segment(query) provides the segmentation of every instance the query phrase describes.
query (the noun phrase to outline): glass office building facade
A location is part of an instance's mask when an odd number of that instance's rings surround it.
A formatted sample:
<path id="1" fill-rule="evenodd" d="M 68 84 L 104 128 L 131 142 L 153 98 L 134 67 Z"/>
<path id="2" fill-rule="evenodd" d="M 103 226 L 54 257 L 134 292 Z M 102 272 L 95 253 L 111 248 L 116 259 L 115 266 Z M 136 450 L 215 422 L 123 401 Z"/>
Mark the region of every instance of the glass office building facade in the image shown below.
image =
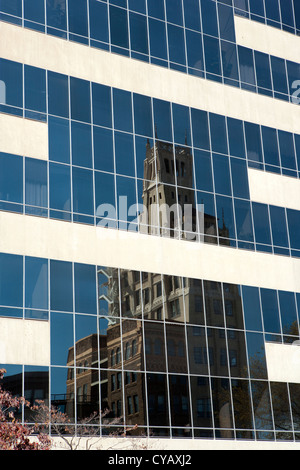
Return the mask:
<path id="1" fill-rule="evenodd" d="M 100 417 L 90 425 L 100 435 L 121 434 L 127 428 L 137 425 L 133 435 L 156 437 L 299 442 L 300 438 L 300 381 L 272 380 L 269 375 L 266 344 L 291 346 L 299 340 L 300 292 L 291 285 L 250 281 L 244 275 L 236 282 L 222 272 L 229 272 L 230 257 L 235 253 L 279 260 L 277 266 L 300 262 L 300 207 L 252 199 L 249 172 L 254 171 L 298 184 L 300 176 L 300 126 L 275 126 L 270 122 L 250 119 L 246 112 L 240 117 L 176 100 L 176 96 L 161 98 L 132 89 L 69 74 L 25 60 L 17 61 L 14 56 L 0 57 L 0 115 L 33 122 L 48 128 L 48 159 L 3 151 L 0 138 L 0 213 L 33 220 L 78 226 L 84 230 L 104 230 L 108 237 L 125 236 L 120 252 L 120 263 L 83 262 L 64 255 L 62 249 L 57 257 L 48 256 L 47 246 L 41 248 L 39 258 L 26 251 L 29 242 L 25 236 L 19 251 L 0 249 L 0 321 L 43 323 L 49 328 L 49 364 L 30 363 L 0 358 L 0 365 L 7 370 L 4 385 L 14 393 L 24 395 L 33 404 L 38 398 L 66 413 L 75 429 L 94 411 Z M 189 80 L 213 83 L 220 90 L 236 90 L 247 97 L 267 100 L 275 106 L 288 106 L 292 114 L 298 112 L 300 65 L 296 60 L 239 44 L 236 38 L 236 18 L 264 27 L 297 42 L 300 31 L 300 3 L 294 0 L 0 0 L 0 23 L 39 37 L 43 37 L 99 54 L 99 68 L 104 56 L 149 68 L 149 77 L 155 68 Z M 149 239 L 149 251 L 145 248 L 145 258 L 160 257 L 161 267 L 170 261 L 168 247 L 176 243 L 184 250 L 202 253 L 211 247 L 221 252 L 210 262 L 218 264 L 218 278 L 210 278 L 210 271 L 181 269 L 173 259 L 172 269 L 146 270 L 132 253 L 132 264 L 123 262 L 127 235 Z M 178 210 L 171 213 L 168 226 L 164 224 L 161 209 L 175 206 Z M 264 262 L 242 267 L 246 271 L 264 270 Z M 20 416 L 26 423 L 34 419 L 24 409 Z M 191 207 L 191 223 L 185 224 L 187 206 Z M 222 249 L 228 253 L 225 264 Z"/>

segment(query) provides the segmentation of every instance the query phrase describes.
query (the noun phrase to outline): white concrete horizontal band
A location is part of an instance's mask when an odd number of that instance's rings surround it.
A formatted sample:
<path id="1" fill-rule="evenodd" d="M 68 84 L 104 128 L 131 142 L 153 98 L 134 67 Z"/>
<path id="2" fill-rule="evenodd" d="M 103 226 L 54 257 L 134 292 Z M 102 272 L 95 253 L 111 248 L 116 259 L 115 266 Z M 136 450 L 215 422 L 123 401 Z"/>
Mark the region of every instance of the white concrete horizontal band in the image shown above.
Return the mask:
<path id="1" fill-rule="evenodd" d="M 248 171 L 248 178 L 249 182 L 250 198 L 252 201 L 271 205 L 283 207 L 291 209 L 300 210 L 300 180 L 292 177 L 271 173 L 260 170 L 249 168 Z"/>
<path id="2" fill-rule="evenodd" d="M 0 57 L 91 81 L 161 99 L 223 115 L 283 130 L 299 133 L 300 110 L 299 106 L 208 80 L 125 57 L 58 38 L 3 22 L 0 22 Z"/>
<path id="3" fill-rule="evenodd" d="M 246 47 L 274 56 L 282 58 L 293 62 L 300 63 L 300 40 L 298 36 L 289 33 L 265 24 L 250 20 L 246 18 L 238 16 L 235 16 L 235 31 L 237 44 Z"/>
<path id="4" fill-rule="evenodd" d="M 298 345 L 271 343 L 266 343 L 265 346 L 268 377 L 270 381 L 277 382 L 300 383 L 300 346 Z"/>
<path id="5" fill-rule="evenodd" d="M 23 118 L 0 113 L 0 152 L 8 153 L 18 155 L 44 160 L 48 160 L 48 124 Z"/>
<path id="6" fill-rule="evenodd" d="M 4 212 L 0 212 L 0 252 L 89 264 L 116 267 L 126 269 L 180 276 L 253 286 L 300 292 L 300 260 L 291 258 L 194 242 L 183 241 L 111 229 Z"/>
<path id="7" fill-rule="evenodd" d="M 50 366 L 50 326 L 49 322 L 43 321 L 29 320 L 6 318 L 0 318 L 0 364 L 7 364 L 45 366 Z"/>

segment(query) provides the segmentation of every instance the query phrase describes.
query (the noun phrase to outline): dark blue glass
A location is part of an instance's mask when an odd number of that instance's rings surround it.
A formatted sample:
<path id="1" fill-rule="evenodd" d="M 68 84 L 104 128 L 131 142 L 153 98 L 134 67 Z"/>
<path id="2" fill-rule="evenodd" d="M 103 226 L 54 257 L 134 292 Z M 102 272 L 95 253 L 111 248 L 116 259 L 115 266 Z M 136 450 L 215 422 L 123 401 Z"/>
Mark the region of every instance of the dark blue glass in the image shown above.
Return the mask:
<path id="1" fill-rule="evenodd" d="M 261 139 L 260 126 L 256 124 L 245 122 L 245 132 L 246 140 L 247 156 L 248 160 L 251 160 L 257 162 L 263 162 Z"/>
<path id="2" fill-rule="evenodd" d="M 151 98 L 141 95 L 137 94 L 133 94 L 134 117 L 134 121 L 135 133 L 141 135 L 151 137 L 153 136 L 153 126 L 152 107 Z"/>
<path id="3" fill-rule="evenodd" d="M 284 208 L 273 206 L 269 206 L 270 212 L 271 226 L 273 242 L 274 246 L 288 247 L 289 245 L 288 241 L 287 224 L 285 210 Z"/>
<path id="4" fill-rule="evenodd" d="M 258 243 L 270 245 L 271 243 L 270 224 L 269 219 L 268 206 L 264 204 L 256 203 L 252 203 L 253 217 L 254 228 L 255 234 L 256 243 Z"/>
<path id="5" fill-rule="evenodd" d="M 73 309 L 73 284 L 72 265 L 71 263 L 53 260 L 50 260 L 50 306 L 52 310 L 62 311 L 66 311 L 71 312 Z"/>
<path id="6" fill-rule="evenodd" d="M 128 8 L 133 11 L 140 13 L 146 14 L 146 7 L 145 0 L 128 0 Z"/>
<path id="7" fill-rule="evenodd" d="M 173 125 L 174 131 L 174 141 L 179 144 L 191 146 L 191 138 L 190 121 L 189 108 L 176 104 L 172 104 Z"/>
<path id="8" fill-rule="evenodd" d="M 68 0 L 68 10 L 69 28 L 70 32 L 79 35 L 86 37 L 88 36 L 88 19 L 87 4 L 86 0 Z"/>
<path id="9" fill-rule="evenodd" d="M 26 257 L 25 262 L 25 308 L 44 309 L 48 309 L 48 260 L 36 258 Z"/>
<path id="10" fill-rule="evenodd" d="M 129 48 L 128 26 L 127 17 L 127 11 L 123 9 L 110 5 L 109 9 L 110 17 L 110 28 L 111 42 L 113 45 L 127 49 Z"/>
<path id="11" fill-rule="evenodd" d="M 209 116 L 210 124 L 211 140 L 212 150 L 219 153 L 228 154 L 228 146 L 227 139 L 226 124 L 225 117 L 216 114 L 210 113 Z"/>
<path id="12" fill-rule="evenodd" d="M 96 298 L 97 300 L 96 281 L 96 271 L 95 266 L 74 263 L 74 278 L 75 300 L 75 311 L 83 313 L 97 314 L 97 305 Z"/>
<path id="13" fill-rule="evenodd" d="M 48 120 L 49 138 L 49 158 L 50 160 L 62 163 L 70 163 L 70 136 L 69 121 L 64 119 L 49 116 Z"/>
<path id="14" fill-rule="evenodd" d="M 262 331 L 262 322 L 260 302 L 259 293 L 259 289 L 255 287 L 242 286 L 242 293 L 244 314 L 245 322 L 245 326 L 247 330 Z"/>
<path id="15" fill-rule="evenodd" d="M 87 124 L 71 121 L 71 131 L 72 153 L 72 164 L 88 168 L 92 168 L 92 145 L 91 126 Z"/>
<path id="16" fill-rule="evenodd" d="M 220 33 L 220 38 L 226 40 L 233 42 L 235 42 L 235 29 L 233 11 L 232 7 L 224 5 L 221 3 L 219 3 L 218 6 L 219 25 Z"/>
<path id="17" fill-rule="evenodd" d="M 169 60 L 172 62 L 184 65 L 186 64 L 185 49 L 185 45 L 184 32 L 183 28 L 173 25 L 168 24 L 167 29 L 168 34 L 169 56 Z"/>
<path id="18" fill-rule="evenodd" d="M 269 55 L 256 51 L 254 51 L 255 62 L 257 82 L 257 86 L 260 88 L 265 89 L 272 90 L 272 82 L 271 73 L 270 60 Z"/>
<path id="19" fill-rule="evenodd" d="M 204 48 L 206 68 L 206 72 L 216 75 L 221 75 L 221 66 L 220 51 L 220 47 L 219 40 L 213 37 L 209 36 L 204 36 Z"/>
<path id="20" fill-rule="evenodd" d="M 300 249 L 300 211 L 293 210 L 291 209 L 287 209 L 287 214 L 288 226 L 289 230 L 290 244 L 292 249 Z"/>
<path id="21" fill-rule="evenodd" d="M 148 8 L 148 13 L 150 17 L 152 17 L 163 20 L 165 19 L 165 13 L 164 0 L 147 0 Z"/>
<path id="22" fill-rule="evenodd" d="M 65 366 L 67 361 L 68 353 L 74 346 L 73 316 L 74 315 L 51 312 L 50 315 L 50 332 L 51 342 L 50 346 L 51 354 L 51 365 Z M 67 375 L 64 368 L 61 367 L 57 369 L 62 377 L 63 387 L 59 388 L 59 394 L 65 396 L 66 394 L 66 385 Z M 52 375 L 51 384 L 51 388 L 55 390 L 57 385 L 57 378 L 56 369 L 52 366 L 51 371 Z"/>
<path id="23" fill-rule="evenodd" d="M 155 131 L 156 137 L 160 140 L 173 141 L 172 133 L 171 114 L 171 110 L 169 102 L 156 99 L 153 100 L 154 114 L 154 119 Z"/>
<path id="24" fill-rule="evenodd" d="M 94 152 L 94 169 L 112 172 L 114 171 L 114 165 L 113 142 L 113 135 L 111 130 L 109 129 L 94 126 L 93 130 Z"/>
<path id="25" fill-rule="evenodd" d="M 149 27 L 150 49 L 150 53 L 152 57 L 161 58 L 159 59 L 167 60 L 168 58 L 167 46 L 166 37 L 166 23 L 150 18 L 149 21 Z"/>
<path id="26" fill-rule="evenodd" d="M 203 191 L 208 191 L 213 192 L 212 168 L 211 158 L 211 154 L 209 152 L 196 150 L 194 152 L 194 164 L 195 170 L 196 188 Z"/>
<path id="27" fill-rule="evenodd" d="M 198 0 L 184 0 L 183 3 L 184 11 L 185 27 L 192 30 L 199 31 L 201 30 L 200 19 L 200 13 L 199 4 Z"/>
<path id="28" fill-rule="evenodd" d="M 105 217 L 109 218 L 111 220 L 109 222 L 116 219 L 115 189 L 115 182 L 114 175 L 106 173 L 99 172 L 95 172 L 95 189 L 96 211 L 96 216 L 100 218 Z"/>
<path id="29" fill-rule="evenodd" d="M 222 57 L 223 73 L 224 77 L 232 79 L 238 81 L 239 79 L 237 53 L 236 45 L 226 41 L 221 41 L 221 51 Z"/>
<path id="30" fill-rule="evenodd" d="M 3 59 L 0 59 L 0 79 L 5 85 L 5 104 L 21 108 L 23 108 L 23 77 L 22 64 L 21 64 Z"/>
<path id="31" fill-rule="evenodd" d="M 23 203 L 23 158 L 18 156 L 0 153 L 0 200 L 18 203 Z"/>
<path id="32" fill-rule="evenodd" d="M 93 175 L 92 171 L 85 169 L 73 167 L 72 173 L 73 191 L 73 211 L 77 213 L 89 215 L 94 215 L 93 192 Z"/>
<path id="33" fill-rule="evenodd" d="M 279 0 L 280 4 L 281 16 L 283 25 L 288 25 L 294 27 L 294 18 L 292 0 Z M 293 3 L 297 3 L 297 0 L 293 2 Z"/>
<path id="34" fill-rule="evenodd" d="M 13 15 L 20 17 L 22 17 L 22 0 L 0 0 L 0 11 L 4 12 L 8 14 Z"/>
<path id="35" fill-rule="evenodd" d="M 75 120 L 86 122 L 91 122 L 91 110 L 90 87 L 90 82 L 83 80 L 71 77 L 70 80 L 70 87 L 71 109 L 71 118 Z"/>
<path id="36" fill-rule="evenodd" d="M 187 62 L 189 67 L 199 70 L 204 71 L 203 47 L 202 44 L 202 37 L 201 33 L 193 32 L 195 31 L 185 30 L 186 37 L 187 55 Z"/>
<path id="37" fill-rule="evenodd" d="M 278 133 L 279 144 L 280 152 L 281 163 L 282 167 L 293 169 L 296 169 L 295 151 L 293 135 L 291 133 L 279 130 Z"/>
<path id="38" fill-rule="evenodd" d="M 218 37 L 218 24 L 217 17 L 216 2 L 213 0 L 201 0 L 201 8 L 202 18 L 203 32 L 208 35 L 215 36 L 213 37 Z"/>
<path id="39" fill-rule="evenodd" d="M 148 42 L 147 21 L 146 16 L 144 16 L 130 12 L 129 16 L 130 24 L 130 36 L 131 50 L 145 54 L 149 54 Z"/>
<path id="40" fill-rule="evenodd" d="M 280 166 L 278 141 L 276 129 L 261 126 L 264 155 L 264 159 L 265 163 L 271 165 Z"/>
<path id="41" fill-rule="evenodd" d="M 245 160 L 234 158 L 230 158 L 231 173 L 232 179 L 233 192 L 233 196 L 239 198 L 250 199 L 248 177 L 247 164 Z"/>
<path id="42" fill-rule="evenodd" d="M 213 168 L 215 188 L 216 193 L 229 196 L 232 195 L 232 191 L 230 179 L 230 174 L 229 159 L 228 157 L 216 154 L 213 154 Z"/>
<path id="43" fill-rule="evenodd" d="M 29 205 L 40 207 L 48 207 L 48 193 L 47 162 L 39 160 L 27 158 L 25 160 L 25 203 Z"/>
<path id="44" fill-rule="evenodd" d="M 71 189 L 70 166 L 53 163 L 49 163 L 49 188 L 50 208 L 53 209 L 63 211 L 71 211 Z"/>
<path id="45" fill-rule="evenodd" d="M 24 68 L 25 92 L 25 108 L 31 110 L 38 111 L 44 113 L 46 112 L 46 71 L 38 68 L 26 66 Z"/>
<path id="46" fill-rule="evenodd" d="M 48 112 L 49 114 L 66 118 L 69 117 L 69 102 L 68 81 L 68 77 L 64 75 L 59 74 L 52 72 L 48 72 Z"/>
<path id="47" fill-rule="evenodd" d="M 288 91 L 287 80 L 285 63 L 284 59 L 282 59 L 275 57 L 271 56 L 272 74 L 274 90 L 279 93 L 288 94 Z"/>
<path id="48" fill-rule="evenodd" d="M 289 335 L 293 335 L 297 336 L 299 335 L 299 331 L 297 313 L 294 293 L 290 292 L 278 291 L 280 309 L 282 329 L 283 334 Z"/>
<path id="49" fill-rule="evenodd" d="M 245 158 L 245 141 L 243 123 L 242 121 L 230 118 L 227 118 L 227 127 L 228 131 L 229 149 L 230 155 L 236 156 L 238 157 Z"/>
<path id="50" fill-rule="evenodd" d="M 135 179 L 121 176 L 117 176 L 116 181 L 117 203 L 117 208 L 118 220 L 122 222 L 119 223 L 119 228 L 127 230 L 128 228 L 127 223 L 132 221 L 137 218 L 137 209 L 136 190 Z M 137 226 L 133 229 L 137 230 Z"/>
<path id="51" fill-rule="evenodd" d="M 183 25 L 182 6 L 181 0 L 165 0 L 166 7 L 167 21 L 167 22 L 179 25 Z"/>
<path id="52" fill-rule="evenodd" d="M 191 109 L 192 129 L 193 143 L 194 147 L 197 147 L 201 149 L 209 150 L 210 148 L 209 126 L 208 121 L 208 113 L 204 111 L 198 110 L 193 108 Z"/>
<path id="53" fill-rule="evenodd" d="M 4 306 L 8 306 L 23 307 L 23 257 L 21 256 L 0 253 L 0 304 Z"/>
<path id="54" fill-rule="evenodd" d="M 254 66 L 253 51 L 244 47 L 240 46 L 238 46 L 238 52 L 240 69 L 240 73 L 241 81 L 246 84 L 255 85 L 256 83 L 255 77 Z"/>
<path id="55" fill-rule="evenodd" d="M 237 235 L 237 239 L 244 241 L 253 242 L 254 240 L 253 235 L 253 231 L 251 211 L 251 207 L 249 201 L 238 199 L 234 199 L 236 227 Z"/>
<path id="56" fill-rule="evenodd" d="M 49 26 L 63 30 L 67 30 L 67 25 L 66 4 L 66 0 L 46 0 L 46 5 L 47 25 Z"/>
<path id="57" fill-rule="evenodd" d="M 233 203 L 232 198 L 217 195 L 216 198 L 217 215 L 218 223 L 218 228 L 219 236 L 223 238 L 227 238 L 236 239 L 235 226 L 234 222 L 233 207 Z"/>
<path id="58" fill-rule="evenodd" d="M 265 332 L 274 333 L 281 333 L 279 314 L 278 302 L 277 293 L 275 290 L 267 289 L 260 289 L 261 294 L 261 298 L 263 318 Z"/>
<path id="59" fill-rule="evenodd" d="M 114 128 L 123 131 L 132 132 L 133 128 L 132 119 L 132 102 L 131 93 L 121 90 L 113 89 L 113 98 L 114 120 Z"/>
<path id="60" fill-rule="evenodd" d="M 299 32 L 300 29 L 300 3 L 298 2 L 294 2 L 294 9 L 295 17 L 296 27 Z"/>
<path id="61" fill-rule="evenodd" d="M 250 12 L 256 15 L 258 15 L 263 17 L 264 15 L 264 7 L 263 0 L 249 0 Z"/>
<path id="62" fill-rule="evenodd" d="M 116 173 L 129 176 L 135 176 L 135 169 L 134 152 L 133 135 L 117 132 L 115 134 L 115 147 L 116 169 Z"/>
<path id="63" fill-rule="evenodd" d="M 103 85 L 92 83 L 92 97 L 93 119 L 94 124 L 106 127 L 112 127 L 112 119 L 111 88 Z"/>
<path id="64" fill-rule="evenodd" d="M 96 0 L 89 0 L 89 11 L 90 33 L 90 38 L 107 43 L 109 42 L 108 19 L 108 11 L 107 4 Z"/>
<path id="65" fill-rule="evenodd" d="M 44 0 L 24 0 L 24 18 L 28 20 L 42 24 L 45 24 Z"/>
<path id="66" fill-rule="evenodd" d="M 266 14 L 267 18 L 271 19 L 275 21 L 280 22 L 280 16 L 278 0 L 265 0 Z"/>

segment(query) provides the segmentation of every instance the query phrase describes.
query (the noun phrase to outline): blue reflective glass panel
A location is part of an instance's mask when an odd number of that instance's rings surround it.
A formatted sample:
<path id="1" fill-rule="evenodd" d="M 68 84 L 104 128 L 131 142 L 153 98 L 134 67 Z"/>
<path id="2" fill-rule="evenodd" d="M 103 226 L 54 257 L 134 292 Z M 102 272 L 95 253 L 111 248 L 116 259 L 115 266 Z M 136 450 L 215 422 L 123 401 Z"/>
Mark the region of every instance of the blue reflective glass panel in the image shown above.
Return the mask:
<path id="1" fill-rule="evenodd" d="M 64 75 L 59 74 L 52 72 L 48 72 L 48 113 L 56 116 L 65 117 L 69 117 L 69 102 L 68 81 L 68 77 Z"/>
<path id="2" fill-rule="evenodd" d="M 70 163 L 70 136 L 69 121 L 64 119 L 49 116 L 48 120 L 49 138 L 49 158 L 50 160 L 62 163 Z"/>
<path id="3" fill-rule="evenodd" d="M 74 277 L 75 299 L 75 312 L 97 314 L 97 302 L 96 279 L 96 273 L 95 266 L 80 264 L 75 263 L 74 268 Z"/>
<path id="4" fill-rule="evenodd" d="M 25 307 L 29 308 L 40 309 L 48 309 L 48 261 L 44 259 L 26 257 L 25 262 Z"/>
<path id="5" fill-rule="evenodd" d="M 72 171 L 73 193 L 73 210 L 77 213 L 90 215 L 94 214 L 93 193 L 93 175 L 92 171 L 86 169 L 74 167 Z"/>
<path id="6" fill-rule="evenodd" d="M 76 165 L 89 168 L 92 168 L 92 145 L 91 126 L 83 123 L 72 121 L 71 124 L 71 131 L 72 139 L 71 137 L 72 145 L 72 161 L 73 165 Z"/>
<path id="7" fill-rule="evenodd" d="M 277 293 L 275 290 L 267 289 L 261 289 L 261 294 L 262 310 L 263 316 L 264 328 L 266 332 L 275 333 L 280 333 L 281 331 L 280 325 L 279 314 L 278 302 Z"/>
<path id="8" fill-rule="evenodd" d="M 243 303 L 245 322 L 246 329 L 256 331 L 262 331 L 262 322 L 260 302 L 259 289 L 255 287 L 242 286 L 242 293 Z"/>
<path id="9" fill-rule="evenodd" d="M 0 253 L 0 304 L 3 305 L 8 306 L 23 307 L 23 257 L 14 255 Z"/>
<path id="10" fill-rule="evenodd" d="M 48 173 L 47 168 L 47 162 L 34 159 L 28 159 L 28 157 L 25 161 L 25 203 L 29 205 L 41 207 L 48 207 L 48 184 L 47 177 Z"/>
<path id="11" fill-rule="evenodd" d="M 106 127 L 112 127 L 112 115 L 111 92 L 111 88 L 103 85 L 99 84 L 92 83 L 92 96 L 93 118 L 93 124 Z"/>
<path id="12" fill-rule="evenodd" d="M 49 163 L 49 186 L 50 208 L 53 209 L 63 211 L 71 211 L 71 188 L 70 167 L 65 165 L 61 165 L 54 163 Z"/>
<path id="13" fill-rule="evenodd" d="M 71 108 L 71 118 L 75 120 L 86 122 L 91 122 L 91 114 L 90 91 L 90 82 L 83 80 L 71 77 L 70 80 L 70 86 Z"/>
<path id="14" fill-rule="evenodd" d="M 131 93 L 121 90 L 113 89 L 114 123 L 115 128 L 122 131 L 132 132 L 133 127 L 132 120 L 132 100 Z"/>
<path id="15" fill-rule="evenodd" d="M 66 311 L 71 312 L 73 309 L 73 283 L 72 264 L 66 262 L 51 260 L 50 263 L 50 306 L 52 310 L 62 311 Z"/>
<path id="16" fill-rule="evenodd" d="M 113 135 L 112 130 L 100 127 L 94 126 L 93 129 L 94 155 L 94 169 L 112 172 L 114 171 L 114 165 L 113 142 Z"/>
<path id="17" fill-rule="evenodd" d="M 128 30 L 127 11 L 123 9 L 115 7 L 110 5 L 109 11 L 110 17 L 110 28 L 111 42 L 113 45 L 128 49 L 129 45 L 128 36 Z"/>
<path id="18" fill-rule="evenodd" d="M 0 153 L 0 199 L 4 201 L 14 202 L 19 203 L 23 203 L 23 158 L 17 156 Z"/>

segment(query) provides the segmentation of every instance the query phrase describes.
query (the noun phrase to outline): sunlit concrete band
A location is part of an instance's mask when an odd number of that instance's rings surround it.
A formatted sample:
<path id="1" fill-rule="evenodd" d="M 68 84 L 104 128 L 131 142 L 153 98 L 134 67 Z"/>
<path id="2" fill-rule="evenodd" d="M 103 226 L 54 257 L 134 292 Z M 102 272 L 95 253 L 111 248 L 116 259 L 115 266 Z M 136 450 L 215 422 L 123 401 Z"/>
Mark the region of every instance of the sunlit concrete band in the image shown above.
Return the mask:
<path id="1" fill-rule="evenodd" d="M 293 62 L 300 63 L 300 40 L 299 36 L 294 35 L 268 25 L 239 16 L 235 16 L 235 31 L 237 44 L 252 49 L 277 57 L 285 59 Z"/>
<path id="2" fill-rule="evenodd" d="M 49 322 L 45 321 L 28 320 L 9 318 L 4 317 L 0 319 L 0 364 L 7 364 L 41 366 L 50 366 L 50 327 Z"/>
<path id="3" fill-rule="evenodd" d="M 48 124 L 23 118 L 0 113 L 0 152 L 40 159 L 43 160 L 48 160 Z"/>
<path id="4" fill-rule="evenodd" d="M 283 130 L 299 133 L 300 106 L 271 98 L 183 73 L 150 64 L 72 42 L 6 23 L 0 21 L 0 57 L 83 79 L 161 99 L 223 115 Z"/>
<path id="5" fill-rule="evenodd" d="M 296 178 L 286 176 L 255 169 L 248 168 L 248 174 L 250 195 L 250 199 L 255 202 L 267 204 L 296 210 L 300 210 L 300 180 Z"/>
<path id="6" fill-rule="evenodd" d="M 166 238 L 92 226 L 24 215 L 0 212 L 0 252 L 89 264 L 107 266 L 155 273 L 159 273 L 245 285 L 300 292 L 300 260 L 298 259 L 236 249 L 227 247 Z"/>
<path id="7" fill-rule="evenodd" d="M 300 383 L 300 346 L 298 345 L 271 343 L 266 343 L 265 346 L 268 377 L 270 381 L 277 382 Z"/>

